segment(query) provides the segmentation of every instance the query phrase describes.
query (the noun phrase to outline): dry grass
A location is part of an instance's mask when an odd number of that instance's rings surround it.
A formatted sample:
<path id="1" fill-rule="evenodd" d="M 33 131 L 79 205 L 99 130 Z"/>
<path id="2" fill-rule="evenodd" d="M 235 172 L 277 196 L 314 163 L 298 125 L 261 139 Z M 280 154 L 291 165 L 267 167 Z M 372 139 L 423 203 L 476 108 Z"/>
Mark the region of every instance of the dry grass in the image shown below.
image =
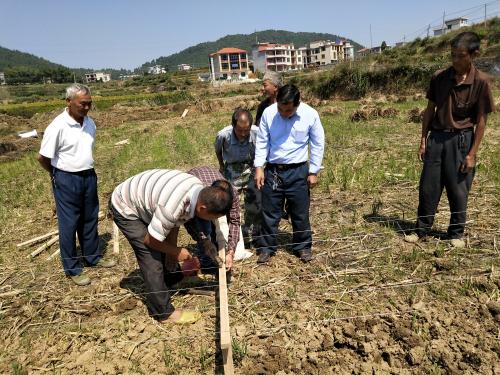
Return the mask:
<path id="1" fill-rule="evenodd" d="M 377 116 L 362 123 L 351 122 L 349 114 L 359 107 L 359 102 L 327 102 L 319 104 L 328 144 L 320 187 L 313 192 L 311 205 L 315 261 L 303 266 L 286 248 L 291 241 L 289 223 L 282 222 L 281 249 L 268 266 L 256 267 L 254 258 L 236 265 L 229 294 L 231 323 L 237 373 L 344 373 L 353 371 L 357 373 L 498 373 L 499 275 L 499 175 L 497 142 L 498 114 L 491 116 L 470 200 L 465 250 L 452 249 L 447 242 L 434 238 L 413 246 L 404 242 L 402 234 L 411 226 L 415 218 L 419 167 L 415 154 L 420 128 L 407 124 L 407 113 L 416 103 L 395 103 L 390 117 Z M 74 286 L 62 273 L 58 258 L 47 262 L 50 249 L 31 261 L 25 257 L 31 249 L 17 250 L 14 244 L 49 231 L 56 226 L 48 178 L 32 160 L 36 151 L 22 151 L 3 161 L 1 172 L 0 208 L 0 372 L 37 373 L 213 373 L 220 370 L 220 353 L 216 350 L 217 312 L 214 297 L 184 294 L 182 287 L 174 295 L 174 306 L 196 308 L 203 312 L 203 320 L 189 328 L 157 325 L 147 314 L 142 281 L 129 245 L 122 238 L 118 267 L 106 270 L 89 270 L 93 282 L 87 289 Z M 229 123 L 231 109 L 241 104 L 254 105 L 255 96 L 215 99 L 217 104 L 205 99 L 197 102 L 184 120 L 179 118 L 186 105 L 119 107 L 93 114 L 100 127 L 96 156 L 102 204 L 117 183 L 146 168 L 160 167 L 185 169 L 202 164 L 217 165 L 211 146 L 215 132 Z M 437 216 L 436 229 L 445 230 L 450 213 L 444 196 Z M 101 247 L 111 250 L 109 221 L 100 222 Z M 29 125 L 43 131 L 49 116 L 32 119 Z M 122 139 L 130 139 L 130 145 L 112 146 Z M 181 243 L 192 243 L 183 231 Z"/>

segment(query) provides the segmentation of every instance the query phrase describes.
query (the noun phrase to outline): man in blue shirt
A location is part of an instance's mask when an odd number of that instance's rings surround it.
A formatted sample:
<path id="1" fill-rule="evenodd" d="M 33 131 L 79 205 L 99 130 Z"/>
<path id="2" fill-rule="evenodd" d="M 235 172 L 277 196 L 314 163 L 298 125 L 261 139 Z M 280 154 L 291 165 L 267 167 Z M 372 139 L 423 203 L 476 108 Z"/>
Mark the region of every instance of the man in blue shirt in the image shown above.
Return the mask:
<path id="1" fill-rule="evenodd" d="M 316 186 L 318 179 L 317 175 L 320 170 L 324 151 L 324 131 L 317 111 L 306 104 L 300 102 L 300 92 L 296 86 L 289 84 L 280 88 L 277 95 L 277 102 L 270 106 L 264 111 L 257 136 L 254 165 L 256 167 L 255 180 L 257 188 L 262 190 L 262 223 L 259 243 L 260 253 L 257 262 L 263 264 L 269 261 L 270 256 L 274 255 L 277 249 L 277 240 L 278 228 L 284 200 L 287 199 L 293 231 L 292 249 L 302 261 L 307 262 L 312 261 L 312 254 L 311 250 L 312 240 L 309 217 L 309 189 Z M 308 152 L 311 158 L 308 164 Z"/>

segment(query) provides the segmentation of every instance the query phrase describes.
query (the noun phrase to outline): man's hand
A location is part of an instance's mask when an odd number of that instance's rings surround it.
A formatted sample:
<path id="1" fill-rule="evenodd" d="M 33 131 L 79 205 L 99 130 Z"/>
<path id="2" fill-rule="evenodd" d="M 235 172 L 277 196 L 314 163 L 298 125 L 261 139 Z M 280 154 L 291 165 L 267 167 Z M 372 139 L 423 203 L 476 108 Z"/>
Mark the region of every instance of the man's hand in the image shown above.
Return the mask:
<path id="1" fill-rule="evenodd" d="M 471 173 L 474 168 L 476 164 L 476 159 L 474 155 L 467 155 L 462 163 L 460 168 L 460 172 L 465 173 Z"/>
<path id="2" fill-rule="evenodd" d="M 225 261 L 226 271 L 230 271 L 232 267 L 233 264 L 234 252 L 227 252 L 226 254 Z"/>
<path id="3" fill-rule="evenodd" d="M 183 262 L 192 258 L 193 258 L 192 254 L 190 253 L 188 249 L 180 247 L 179 250 L 179 252 L 177 257 L 177 261 L 179 262 Z"/>
<path id="4" fill-rule="evenodd" d="M 216 247 L 212 242 L 210 238 L 208 238 L 203 240 L 202 239 L 202 243 L 205 255 L 211 259 L 212 261 L 216 263 L 218 267 L 222 267 L 222 259 L 218 256 L 218 252 Z"/>
<path id="5" fill-rule="evenodd" d="M 254 178 L 256 187 L 260 190 L 264 185 L 264 182 L 265 180 L 263 167 L 256 167 L 255 170 L 255 176 Z"/>
<path id="6" fill-rule="evenodd" d="M 309 174 L 307 180 L 308 185 L 310 189 L 314 188 L 317 185 L 318 181 L 318 176 L 314 174 Z"/>
<path id="7" fill-rule="evenodd" d="M 421 162 L 425 161 L 424 160 L 426 149 L 426 142 L 423 140 L 422 140 L 419 147 L 418 153 L 418 157 Z"/>

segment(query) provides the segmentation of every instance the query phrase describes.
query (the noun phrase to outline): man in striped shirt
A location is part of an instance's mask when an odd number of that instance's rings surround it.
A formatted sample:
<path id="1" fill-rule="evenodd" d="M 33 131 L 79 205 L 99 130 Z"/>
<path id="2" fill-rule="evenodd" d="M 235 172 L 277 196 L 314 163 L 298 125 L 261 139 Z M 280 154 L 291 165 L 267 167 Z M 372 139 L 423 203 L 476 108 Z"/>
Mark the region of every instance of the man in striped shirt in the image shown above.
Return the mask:
<path id="1" fill-rule="evenodd" d="M 195 217 L 209 221 L 225 215 L 229 212 L 233 199 L 232 192 L 219 185 L 220 181 L 216 181 L 210 186 L 206 188 L 199 179 L 189 174 L 176 170 L 156 169 L 146 171 L 130 178 L 115 188 L 110 199 L 109 208 L 115 222 L 128 240 L 134 250 L 146 287 L 146 297 L 150 314 L 157 320 L 178 323 L 193 323 L 201 317 L 198 312 L 175 310 L 170 301 L 169 287 L 180 281 L 184 277 L 178 263 L 193 258 L 186 248 L 176 246 L 179 226 Z M 169 265 L 175 264 L 175 268 Z"/>

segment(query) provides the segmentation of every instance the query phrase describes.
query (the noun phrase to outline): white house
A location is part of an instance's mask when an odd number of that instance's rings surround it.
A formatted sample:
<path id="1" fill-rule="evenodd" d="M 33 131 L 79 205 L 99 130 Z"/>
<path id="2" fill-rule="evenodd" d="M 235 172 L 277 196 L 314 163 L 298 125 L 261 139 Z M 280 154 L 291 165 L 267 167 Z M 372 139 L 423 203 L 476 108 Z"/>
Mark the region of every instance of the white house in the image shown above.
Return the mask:
<path id="1" fill-rule="evenodd" d="M 0 72 L 0 85 L 5 85 L 6 83 L 5 76 L 4 72 Z"/>
<path id="2" fill-rule="evenodd" d="M 434 29 L 434 36 L 437 36 L 445 34 L 450 31 L 458 29 L 465 26 L 468 26 L 468 18 L 463 17 L 459 17 L 454 19 L 446 20 L 444 24 L 440 28 Z"/>
<path id="3" fill-rule="evenodd" d="M 148 73 L 151 74 L 156 75 L 166 73 L 166 69 L 163 67 L 159 65 L 156 65 L 148 68 Z"/>
<path id="4" fill-rule="evenodd" d="M 177 67 L 179 71 L 188 71 L 192 69 L 192 66 L 188 64 L 179 64 Z"/>
<path id="5" fill-rule="evenodd" d="M 99 72 L 95 72 L 91 73 L 85 74 L 85 78 L 87 83 L 91 83 L 100 81 L 103 82 L 107 82 L 111 80 L 111 76 L 109 73 Z"/>

